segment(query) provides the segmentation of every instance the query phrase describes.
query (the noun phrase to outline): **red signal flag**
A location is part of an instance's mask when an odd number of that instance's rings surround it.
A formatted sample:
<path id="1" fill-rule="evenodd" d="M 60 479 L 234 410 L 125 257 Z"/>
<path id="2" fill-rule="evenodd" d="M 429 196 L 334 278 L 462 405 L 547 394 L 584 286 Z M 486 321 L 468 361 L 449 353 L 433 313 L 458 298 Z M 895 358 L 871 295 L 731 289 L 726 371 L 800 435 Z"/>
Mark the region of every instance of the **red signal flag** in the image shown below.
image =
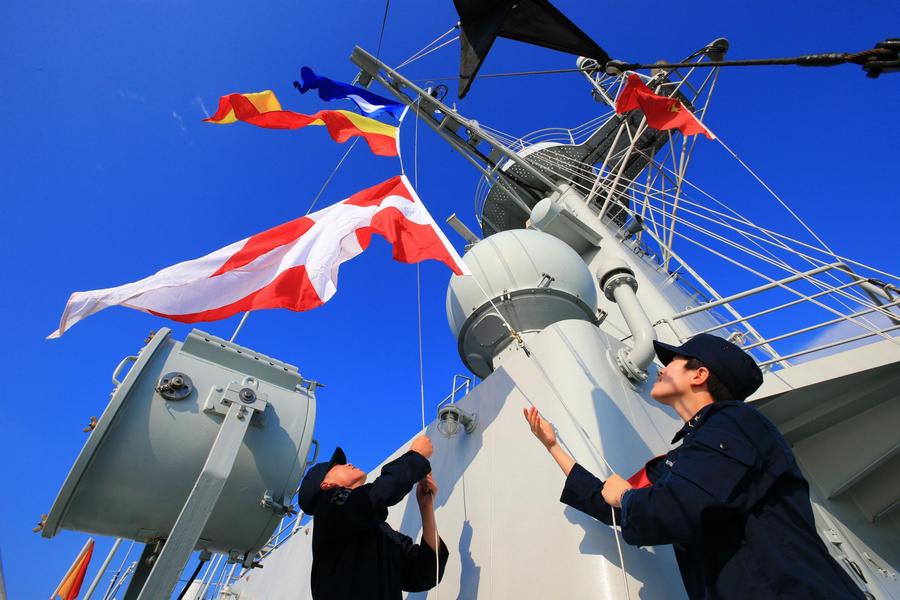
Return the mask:
<path id="1" fill-rule="evenodd" d="M 637 109 L 642 110 L 646 117 L 648 125 L 654 129 L 663 130 L 677 129 L 686 136 L 703 134 L 710 139 L 715 139 L 714 135 L 687 109 L 679 99 L 656 94 L 635 74 L 631 74 L 625 86 L 620 93 L 616 103 L 616 112 L 620 114 L 626 112 Z"/>

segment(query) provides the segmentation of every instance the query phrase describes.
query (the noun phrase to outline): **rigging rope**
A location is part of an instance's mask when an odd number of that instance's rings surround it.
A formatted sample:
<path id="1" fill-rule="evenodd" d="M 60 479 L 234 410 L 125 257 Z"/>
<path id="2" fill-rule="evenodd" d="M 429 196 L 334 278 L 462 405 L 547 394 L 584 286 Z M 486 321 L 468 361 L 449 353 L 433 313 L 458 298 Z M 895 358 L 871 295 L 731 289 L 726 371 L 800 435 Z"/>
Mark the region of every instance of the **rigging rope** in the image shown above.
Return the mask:
<path id="1" fill-rule="evenodd" d="M 456 36 L 443 43 L 425 52 L 421 52 L 412 58 L 397 66 L 395 70 L 409 65 L 442 48 L 450 44 L 459 39 L 459 36 Z"/>
<path id="2" fill-rule="evenodd" d="M 390 0 L 386 0 L 384 12 L 379 35 L 378 43 L 375 56 L 377 60 L 378 56 L 379 57 L 388 14 Z"/>
<path id="3" fill-rule="evenodd" d="M 736 214 L 737 218 L 689 201 L 680 195 L 678 184 L 687 180 L 683 178 L 683 164 L 673 163 L 675 169 L 672 173 L 676 179 L 676 193 L 671 195 L 662 190 L 662 199 L 656 193 L 652 196 L 664 206 L 670 204 L 674 210 L 668 227 L 670 240 L 666 243 L 658 232 L 652 236 L 667 253 L 671 254 L 686 268 L 691 271 L 684 261 L 671 251 L 671 241 L 676 223 L 683 223 L 715 239 L 730 245 L 758 259 L 782 269 L 792 274 L 801 274 L 798 270 L 759 243 L 761 241 L 798 256 L 810 264 L 818 266 L 827 263 L 805 254 L 776 239 L 773 232 L 755 225 L 732 209 L 705 192 L 699 190 L 718 204 Z M 681 200 L 714 214 L 754 227 L 770 239 L 754 235 L 739 228 L 729 225 L 721 220 L 682 208 L 684 212 L 690 212 L 736 232 L 771 258 L 764 256 L 742 245 L 717 235 L 706 229 L 695 226 L 689 222 L 675 216 L 675 209 Z M 896 316 L 883 307 L 868 302 L 859 289 L 845 290 L 846 286 L 837 287 L 814 278 L 805 278 L 817 287 L 834 292 L 830 299 L 849 311 L 853 310 L 841 297 L 870 308 L 870 312 L 877 312 L 892 319 Z M 533 161 L 551 166 L 548 170 L 552 173 L 585 177 L 589 172 L 592 179 L 595 174 L 591 167 L 572 163 L 566 160 L 534 155 Z M 780 238 L 794 241 L 804 246 L 826 254 L 833 260 L 839 257 L 792 211 L 784 203 L 765 183 L 760 181 L 764 188 L 820 243 L 822 247 L 816 247 L 777 233 Z M 883 333 L 877 332 L 877 326 L 867 318 L 856 314 L 844 315 L 819 302 L 812 302 L 854 324 L 882 337 L 887 338 Z M 613 185 L 613 191 L 618 187 L 620 192 L 628 192 L 630 187 L 633 194 L 641 184 L 626 177 L 621 185 Z M 654 212 L 660 212 L 665 220 L 667 213 L 662 209 L 651 207 L 650 222 L 655 227 Z M 650 156 L 644 156 L 659 168 L 657 175 L 669 170 L 664 164 L 658 164 Z M 645 205 L 642 209 L 642 215 L 647 210 L 651 185 L 646 185 L 645 190 Z M 521 145 L 521 140 L 515 140 L 496 130 L 497 138 L 505 138 Z M 760 340 L 764 338 L 745 322 L 746 329 Z M 842 283 L 835 273 L 829 272 L 823 276 L 836 280 L 838 284 Z M 778 356 L 772 348 L 763 348 L 773 356 Z M 675 201 L 671 203 L 664 201 L 667 196 L 673 197 Z M 739 263 L 735 263 L 755 274 L 755 271 Z M 572 182 L 575 187 L 587 189 L 576 182 Z M 703 283 L 696 274 L 692 272 L 693 276 Z M 706 286 L 717 298 L 714 290 Z M 737 156 L 732 153 L 737 161 L 742 162 Z M 597 176 L 602 177 L 602 168 Z M 863 265 L 867 268 L 877 271 L 879 270 Z M 750 171 L 758 181 L 759 177 Z M 688 181 L 693 188 L 699 189 Z M 733 312 L 727 305 L 726 310 Z M 671 157 L 675 162 L 674 152 Z M 570 180 L 572 177 L 563 177 Z M 745 169 L 750 169 L 744 164 Z"/>
<path id="4" fill-rule="evenodd" d="M 721 212 L 695 201 L 684 195 L 678 196 L 681 210 L 707 220 L 718 223 L 744 237 L 748 236 L 792 253 L 809 261 L 809 256 L 787 245 L 789 243 L 822 253 L 834 259 L 866 269 L 883 276 L 898 280 L 897 276 L 867 264 L 836 254 L 817 238 L 824 246 L 815 246 L 794 238 L 757 225 L 686 178 L 683 178 L 684 183 L 733 214 Z M 546 155 L 534 154 L 528 159 L 542 164 L 554 175 L 560 176 L 566 179 L 596 176 L 596 172 L 589 166 Z M 665 205 L 673 205 L 664 199 L 675 195 L 654 187 L 655 179 L 661 175 L 666 178 L 668 172 L 675 178 L 679 174 L 662 164 L 653 160 L 653 166 L 657 167 L 657 173 L 650 185 L 624 176 L 622 184 L 616 186 L 618 192 L 626 192 L 630 187 Z M 697 211 L 702 210 L 717 217 L 750 226 L 771 239 L 771 241 Z M 482 125 L 483 129 L 490 132 L 507 145 L 518 145 L 520 140 L 502 132 Z M 590 191 L 588 187 L 573 181 L 573 186 L 583 191 Z M 807 231 L 809 227 L 799 219 L 792 210 L 787 209 Z M 784 201 L 771 190 L 766 190 L 784 206 Z M 682 205 L 694 206 L 697 210 L 691 210 Z M 812 258 L 819 264 L 824 264 L 818 259 Z M 648 161 L 652 157 L 644 156 Z M 622 153 L 618 152 L 613 158 Z"/>
<path id="5" fill-rule="evenodd" d="M 531 361 L 544 380 L 554 396 L 577 425 L 584 439 L 593 451 L 595 456 L 601 460 L 607 471 L 606 480 L 616 472 L 607 460 L 604 454 L 596 445 L 584 429 L 579 420 L 571 410 L 538 359 Z M 620 561 L 620 569 L 624 584 L 626 600 L 631 599 L 627 570 L 624 560 L 624 555 L 620 539 L 620 533 L 615 516 L 615 510 L 611 505 L 612 527 Z M 517 386 L 516 387 L 530 406 L 537 408 L 533 401 L 528 397 L 522 389 Z M 557 432 L 557 439 L 562 442 L 567 451 L 574 457 L 574 453 L 571 449 L 560 437 Z M 661 442 L 665 442 L 660 435 Z"/>
<path id="6" fill-rule="evenodd" d="M 676 223 L 681 223 L 698 231 L 705 234 L 714 239 L 722 242 L 740 250 L 762 261 L 783 269 L 792 274 L 800 274 L 800 271 L 792 267 L 782 259 L 775 257 L 769 250 L 762 249 L 773 258 L 769 259 L 752 250 L 733 241 L 718 235 L 705 228 L 702 228 L 688 221 L 678 218 L 672 217 L 672 227 Z M 859 295 L 855 295 L 851 293 L 845 292 L 840 289 L 815 279 L 807 278 L 810 282 L 819 287 L 824 287 L 834 292 L 839 296 L 843 297 L 863 305 L 883 314 L 890 317 L 890 313 L 884 308 L 871 303 Z M 818 266 L 826 264 L 821 260 L 809 257 L 804 254 L 780 244 L 772 244 L 805 258 L 812 264 Z M 705 218 L 740 233 L 747 233 L 747 235 L 753 235 L 736 228 L 728 225 L 718 220 L 697 213 L 701 218 Z M 847 318 L 852 322 L 867 329 L 874 333 L 874 325 L 865 318 L 861 320 L 873 327 L 867 327 L 851 317 Z M 657 235 L 653 236 L 661 246 L 671 252 L 670 244 Z M 630 181 L 626 179 L 626 184 L 622 185 L 622 191 L 626 190 L 628 186 L 637 187 L 642 184 L 634 180 Z M 560 167 L 561 171 L 555 172 L 551 167 L 550 171 L 556 174 L 564 174 L 568 165 L 563 160 Z M 653 213 L 660 212 L 665 216 L 665 212 L 658 208 L 650 206 L 650 218 L 653 219 Z M 834 300 L 849 310 L 851 308 L 837 297 Z M 586 190 L 585 186 L 575 183 L 574 187 Z M 659 199 L 660 204 L 671 204 L 675 207 L 675 203 L 667 203 L 665 200 Z M 757 236 L 752 236 L 764 242 L 771 243 L 764 239 Z M 625 207 L 629 213 L 634 214 L 632 210 Z M 540 157 L 535 157 L 536 162 L 540 162 Z M 688 209 L 684 209 L 684 212 L 695 212 Z M 685 262 L 675 255 L 683 265 Z M 747 269 L 754 274 L 757 273 L 751 269 Z M 739 263 L 735 263 L 745 268 L 747 267 Z M 834 277 L 839 284 L 840 280 Z M 753 225 L 748 220 L 748 224 Z M 547 164 L 548 160 L 543 163 Z M 682 237 L 683 233 L 678 236 Z"/>
<path id="7" fill-rule="evenodd" d="M 321 187 L 308 208 L 305 215 L 309 215 L 320 198 L 336 174 L 359 140 L 359 137 L 354 137 L 349 146 L 340 159 Z M 245 311 L 228 342 L 233 342 L 243 327 L 249 316 L 252 311 Z"/>
<path id="8" fill-rule="evenodd" d="M 312 211 L 315 205 L 359 140 L 359 137 L 355 137 L 317 193 L 310 205 L 305 215 L 309 215 Z M 384 12 L 379 34 L 378 42 L 375 56 L 377 59 L 380 54 L 390 4 L 390 0 L 386 0 Z M 251 311 L 246 311 L 242 316 L 229 341 L 233 342 L 243 327 L 248 318 Z"/>
<path id="9" fill-rule="evenodd" d="M 458 25 L 454 25 L 444 33 L 440 35 L 410 57 L 398 65 L 394 70 L 401 68 L 418 60 L 427 54 L 438 48 L 436 48 L 429 50 L 429 48 L 458 28 Z M 454 40 L 459 38 L 457 36 Z M 443 44 L 442 47 L 447 44 Z"/>
<path id="10" fill-rule="evenodd" d="M 421 274 L 420 263 L 416 263 L 417 320 L 418 330 L 419 376 L 422 431 L 424 433 L 427 427 L 425 412 L 425 391 L 424 387 L 423 348 L 422 302 L 421 293 Z M 436 597 L 440 598 L 440 538 L 435 514 L 434 519 L 435 536 L 433 549 L 435 554 L 435 585 Z M 418 182 L 418 129 L 419 119 L 416 117 L 414 132 L 413 173 L 413 181 L 417 194 L 419 189 Z M 400 125 L 408 111 L 404 110 L 400 119 Z M 416 112 L 418 112 L 418 105 L 419 99 L 416 99 Z M 435 498 L 432 498 L 432 510 L 433 512 Z"/>
<path id="11" fill-rule="evenodd" d="M 702 67 L 707 68 L 793 65 L 807 67 L 828 67 L 850 63 L 860 65 L 866 72 L 868 77 L 875 78 L 882 73 L 900 70 L 900 40 L 890 39 L 876 44 L 875 48 L 854 53 L 822 53 L 783 58 L 667 63 L 627 63 L 623 61 L 611 60 L 601 67 L 607 74 L 618 75 L 626 71 L 654 69 L 670 69 Z M 479 79 L 582 72 L 590 74 L 599 71 L 595 65 L 590 67 L 542 70 L 485 74 L 478 74 Z M 438 77 L 413 81 L 450 81 L 458 79 L 458 77 Z"/>
<path id="12" fill-rule="evenodd" d="M 422 431 L 424 432 L 426 428 L 424 379 L 423 354 L 423 337 L 421 287 L 421 273 L 420 264 L 416 262 L 416 275 L 418 340 L 418 353 L 421 413 Z M 418 194 L 418 127 L 419 119 L 415 118 L 414 134 L 413 173 L 414 186 Z M 405 116 L 406 110 L 402 115 Z"/>
<path id="13" fill-rule="evenodd" d="M 897 54 L 900 49 L 900 39 L 890 39 L 879 43 L 872 49 L 852 53 L 840 52 L 811 54 L 794 57 L 762 59 L 709 61 L 701 63 L 656 63 L 652 64 L 636 63 L 627 63 L 615 60 L 607 62 L 604 69 L 611 74 L 628 70 L 651 69 L 674 69 L 688 67 L 723 67 L 770 66 L 793 65 L 807 67 L 828 67 L 850 63 L 861 66 L 870 78 L 876 78 L 882 73 L 897 69 L 900 65 Z"/>

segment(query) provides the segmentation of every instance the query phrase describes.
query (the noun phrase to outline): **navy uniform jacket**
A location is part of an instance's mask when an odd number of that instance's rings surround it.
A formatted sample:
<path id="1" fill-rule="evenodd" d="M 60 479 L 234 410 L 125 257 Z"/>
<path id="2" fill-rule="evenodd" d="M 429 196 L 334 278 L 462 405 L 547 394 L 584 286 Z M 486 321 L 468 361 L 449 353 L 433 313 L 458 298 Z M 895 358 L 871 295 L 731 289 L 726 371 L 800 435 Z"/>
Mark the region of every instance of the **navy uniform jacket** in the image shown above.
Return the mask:
<path id="1" fill-rule="evenodd" d="M 737 400 L 708 404 L 683 426 L 673 441 L 683 440 L 681 445 L 647 469 L 652 486 L 626 492 L 616 516 L 626 542 L 637 546 L 672 544 L 689 598 L 776 598 L 809 599 L 864 598 L 863 593 L 831 557 L 816 530 L 806 483 L 784 438 L 771 423 L 755 409 Z M 604 502 L 600 493 L 604 483 L 576 464 L 567 478 L 561 501 L 610 525 L 611 507 Z"/>
<path id="2" fill-rule="evenodd" d="M 313 562 L 311 577 L 312 597 L 316 600 L 400 600 L 403 591 L 426 591 L 436 584 L 436 555 L 424 541 L 415 545 L 412 539 L 394 530 L 385 522 L 389 506 L 396 504 L 408 494 L 413 486 L 431 471 L 429 461 L 416 452 L 411 451 L 384 466 L 380 475 L 374 482 L 352 489 L 338 488 L 330 494 L 324 494 L 315 511 L 312 546 Z M 449 553 L 442 539 L 440 545 L 440 578 L 443 573 Z"/>

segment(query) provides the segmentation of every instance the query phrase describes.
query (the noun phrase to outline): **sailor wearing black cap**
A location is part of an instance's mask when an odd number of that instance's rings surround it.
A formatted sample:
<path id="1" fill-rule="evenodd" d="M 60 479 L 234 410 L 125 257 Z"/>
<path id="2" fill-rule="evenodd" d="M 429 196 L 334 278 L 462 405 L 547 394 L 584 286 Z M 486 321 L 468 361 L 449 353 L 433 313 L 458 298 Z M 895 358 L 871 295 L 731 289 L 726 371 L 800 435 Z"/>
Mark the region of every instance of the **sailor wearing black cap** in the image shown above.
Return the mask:
<path id="1" fill-rule="evenodd" d="M 311 591 L 314 600 L 400 600 L 403 591 L 425 591 L 435 586 L 442 576 L 448 557 L 447 547 L 438 537 L 433 505 L 437 487 L 430 473 L 429 457 L 432 453 L 432 444 L 427 436 L 421 435 L 412 442 L 410 451 L 384 466 L 379 477 L 367 485 L 365 472 L 348 463 L 342 448 L 337 448 L 329 461 L 316 464 L 306 474 L 299 489 L 298 504 L 306 514 L 314 515 L 312 553 Z M 421 544 L 414 544 L 412 539 L 394 530 L 385 522 L 389 507 L 400 502 L 417 482 L 416 495 L 422 518 L 423 534 Z M 439 540 L 439 562 L 434 552 L 435 540 Z"/>
<path id="2" fill-rule="evenodd" d="M 762 384 L 762 374 L 752 358 L 739 347 L 714 335 L 700 334 L 679 347 L 655 342 L 656 353 L 663 366 L 650 393 L 655 400 L 674 409 L 686 423 L 672 440 L 682 445 L 646 465 L 646 486 L 636 489 L 616 473 L 603 482 L 579 465 L 557 444 L 553 428 L 533 409 L 525 411 L 532 430 L 567 475 L 561 501 L 610 525 L 612 506 L 626 542 L 639 546 L 672 544 L 689 598 L 864 598 L 863 593 L 831 556 L 816 530 L 806 482 L 784 438 L 768 420 L 754 408 L 742 402 Z"/>

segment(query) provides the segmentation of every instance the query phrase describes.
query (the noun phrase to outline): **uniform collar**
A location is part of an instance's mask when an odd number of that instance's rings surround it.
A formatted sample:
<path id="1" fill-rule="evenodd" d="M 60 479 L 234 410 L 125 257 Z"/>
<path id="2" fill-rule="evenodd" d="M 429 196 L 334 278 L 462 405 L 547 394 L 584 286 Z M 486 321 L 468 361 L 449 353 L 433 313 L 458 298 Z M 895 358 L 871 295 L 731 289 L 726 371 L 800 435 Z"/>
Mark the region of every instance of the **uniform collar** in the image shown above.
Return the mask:
<path id="1" fill-rule="evenodd" d="M 729 406 L 736 404 L 743 404 L 739 401 L 718 401 L 707 405 L 702 408 L 684 424 L 682 428 L 676 433 L 671 442 L 673 444 L 693 433 L 713 414 Z"/>

